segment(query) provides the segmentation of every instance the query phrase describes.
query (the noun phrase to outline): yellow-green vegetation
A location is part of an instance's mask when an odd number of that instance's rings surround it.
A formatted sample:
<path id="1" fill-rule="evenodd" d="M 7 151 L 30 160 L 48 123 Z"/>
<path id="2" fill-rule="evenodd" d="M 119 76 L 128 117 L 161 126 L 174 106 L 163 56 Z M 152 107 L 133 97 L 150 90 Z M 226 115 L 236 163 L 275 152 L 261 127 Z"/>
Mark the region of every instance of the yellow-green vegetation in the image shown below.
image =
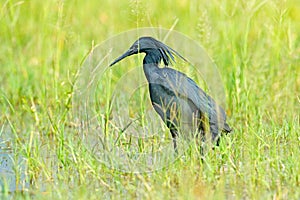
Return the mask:
<path id="1" fill-rule="evenodd" d="M 300 4 L 298 0 L 247 0 L 239 1 L 227 0 L 223 1 L 171 0 L 104 1 L 56 0 L 41 1 L 37 0 L 1 0 L 0 7 L 0 125 L 1 136 L 11 138 L 16 160 L 22 156 L 26 162 L 26 175 L 30 186 L 19 192 L 10 193 L 3 187 L 0 198 L 73 199 L 133 199 L 232 199 L 300 199 L 300 193 L 300 24 Z M 234 132 L 223 139 L 220 146 L 210 153 L 203 163 L 195 149 L 189 149 L 183 159 L 179 159 L 166 168 L 150 173 L 123 173 L 105 166 L 92 157 L 75 138 L 80 136 L 72 117 L 72 93 L 77 73 L 85 56 L 93 46 L 120 32 L 140 27 L 156 27 L 171 28 L 184 34 L 199 42 L 205 49 L 217 65 L 225 87 L 228 119 L 228 123 L 233 127 Z M 99 112 L 106 113 L 109 109 L 105 103 L 99 105 Z M 121 66 L 117 74 L 111 75 L 119 77 L 129 69 Z M 99 102 L 106 102 L 107 95 L 100 96 Z M 15 170 L 18 179 L 19 171 L 17 166 Z"/>

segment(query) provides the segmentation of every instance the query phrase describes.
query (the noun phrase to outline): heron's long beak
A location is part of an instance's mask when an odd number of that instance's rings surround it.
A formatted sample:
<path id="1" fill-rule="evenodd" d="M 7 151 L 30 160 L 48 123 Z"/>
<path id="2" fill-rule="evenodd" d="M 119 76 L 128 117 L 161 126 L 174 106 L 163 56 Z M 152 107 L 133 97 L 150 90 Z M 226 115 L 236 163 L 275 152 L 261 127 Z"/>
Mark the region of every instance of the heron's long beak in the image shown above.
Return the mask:
<path id="1" fill-rule="evenodd" d="M 133 49 L 129 49 L 129 50 L 119 57 L 109 65 L 112 66 L 123 59 L 127 57 L 137 53 L 137 50 Z"/>

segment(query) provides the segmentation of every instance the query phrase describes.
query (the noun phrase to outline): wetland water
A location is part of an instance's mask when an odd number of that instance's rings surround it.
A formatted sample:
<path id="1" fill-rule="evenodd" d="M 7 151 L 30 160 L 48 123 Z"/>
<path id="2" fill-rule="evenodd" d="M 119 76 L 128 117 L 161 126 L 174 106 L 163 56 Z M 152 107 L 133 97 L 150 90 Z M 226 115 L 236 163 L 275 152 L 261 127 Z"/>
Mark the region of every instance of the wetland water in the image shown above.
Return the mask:
<path id="1" fill-rule="evenodd" d="M 29 188 L 29 183 L 30 182 L 26 181 L 26 176 L 25 172 L 26 168 L 25 159 L 20 157 L 17 158 L 12 146 L 12 143 L 8 140 L 4 140 L 0 137 L 0 191 L 3 192 L 9 192 L 22 191 L 27 188 Z"/>

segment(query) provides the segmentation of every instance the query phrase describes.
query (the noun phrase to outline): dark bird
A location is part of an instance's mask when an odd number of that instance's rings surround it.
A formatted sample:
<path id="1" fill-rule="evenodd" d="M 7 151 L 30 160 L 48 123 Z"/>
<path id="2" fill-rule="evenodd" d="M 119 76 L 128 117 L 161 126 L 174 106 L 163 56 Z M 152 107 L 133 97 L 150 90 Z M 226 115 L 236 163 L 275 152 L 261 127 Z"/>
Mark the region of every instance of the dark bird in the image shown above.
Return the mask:
<path id="1" fill-rule="evenodd" d="M 143 60 L 143 70 L 149 84 L 150 99 L 155 110 L 170 130 L 172 137 L 175 151 L 177 152 L 176 138 L 179 134 L 184 135 L 190 135 L 195 136 L 195 134 L 201 137 L 203 141 L 210 139 L 218 145 L 221 132 L 229 132 L 232 130 L 226 122 L 226 115 L 223 109 L 208 95 L 190 78 L 185 74 L 168 67 L 172 61 L 175 62 L 174 56 L 177 56 L 187 62 L 180 54 L 168 46 L 157 40 L 151 37 L 141 37 L 122 55 L 109 65 L 111 66 L 115 64 L 128 56 L 139 53 L 144 53 L 146 54 Z M 162 61 L 166 67 L 158 67 Z"/>

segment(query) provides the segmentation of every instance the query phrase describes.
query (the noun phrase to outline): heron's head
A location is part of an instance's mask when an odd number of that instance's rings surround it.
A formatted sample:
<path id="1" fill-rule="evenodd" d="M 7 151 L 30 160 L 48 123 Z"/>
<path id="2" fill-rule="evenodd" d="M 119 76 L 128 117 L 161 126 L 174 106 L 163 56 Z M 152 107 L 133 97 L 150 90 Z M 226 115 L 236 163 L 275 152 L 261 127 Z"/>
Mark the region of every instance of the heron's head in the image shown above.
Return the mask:
<path id="1" fill-rule="evenodd" d="M 155 52 L 159 54 L 165 65 L 169 65 L 172 59 L 174 62 L 174 54 L 186 61 L 186 59 L 184 58 L 177 52 L 168 46 L 157 40 L 151 37 L 142 37 L 135 41 L 134 43 L 129 49 L 129 50 L 119 57 L 113 62 L 109 65 L 111 66 L 115 64 L 125 58 L 134 54 L 141 53 L 146 53 Z"/>

